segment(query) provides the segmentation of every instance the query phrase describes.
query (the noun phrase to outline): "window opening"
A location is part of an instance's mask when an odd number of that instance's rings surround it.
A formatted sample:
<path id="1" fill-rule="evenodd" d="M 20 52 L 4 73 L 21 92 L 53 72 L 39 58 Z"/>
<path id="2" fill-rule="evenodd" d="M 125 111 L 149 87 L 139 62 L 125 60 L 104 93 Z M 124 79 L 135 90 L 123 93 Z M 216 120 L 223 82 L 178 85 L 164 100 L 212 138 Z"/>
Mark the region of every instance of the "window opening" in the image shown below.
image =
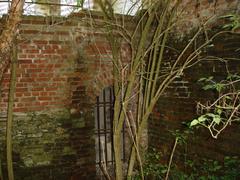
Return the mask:
<path id="1" fill-rule="evenodd" d="M 96 165 L 97 175 L 101 178 L 103 174 L 101 171 L 101 166 L 106 166 L 108 171 L 110 175 L 114 173 L 114 157 L 113 136 L 113 117 L 114 109 L 113 111 L 114 103 L 114 94 L 112 86 L 104 89 L 102 93 L 96 98 L 95 113 L 95 138 L 96 160 Z M 126 159 L 126 147 L 125 142 L 126 136 L 125 125 L 122 132 L 122 160 L 125 161 Z"/>

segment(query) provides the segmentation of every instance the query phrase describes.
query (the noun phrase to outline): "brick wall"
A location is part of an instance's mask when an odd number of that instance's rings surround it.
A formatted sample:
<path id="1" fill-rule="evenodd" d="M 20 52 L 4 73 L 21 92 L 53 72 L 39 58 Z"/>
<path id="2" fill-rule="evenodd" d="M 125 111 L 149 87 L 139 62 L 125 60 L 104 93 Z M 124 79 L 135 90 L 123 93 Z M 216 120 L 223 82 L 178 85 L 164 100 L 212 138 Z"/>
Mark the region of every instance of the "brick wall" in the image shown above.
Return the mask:
<path id="1" fill-rule="evenodd" d="M 176 29 L 176 33 L 181 37 L 184 38 L 185 34 L 190 32 L 195 28 L 199 27 L 199 25 L 203 25 L 206 21 L 210 22 L 205 25 L 205 29 L 210 29 L 214 26 L 219 23 L 219 17 L 226 14 L 233 13 L 239 13 L 240 9 L 240 5 L 239 1 L 235 0 L 183 0 L 180 6 L 180 10 L 179 14 L 181 19 L 183 19 L 178 22 L 178 25 Z"/>
<path id="2" fill-rule="evenodd" d="M 14 136 L 14 164 L 16 179 L 34 179 L 38 180 L 45 179 L 89 179 L 95 179 L 95 164 L 94 115 L 93 107 L 95 103 L 95 97 L 100 93 L 103 88 L 112 84 L 112 66 L 110 48 L 105 37 L 105 33 L 101 25 L 101 16 L 93 13 L 94 21 L 98 26 L 98 28 L 93 28 L 91 23 L 84 13 L 78 13 L 66 18 L 24 16 L 21 26 L 18 44 L 18 62 L 17 77 L 14 110 L 15 114 L 13 132 Z M 176 127 L 173 125 L 178 124 L 179 118 L 188 119 L 194 114 L 194 99 L 189 96 L 195 93 L 190 85 L 191 79 L 178 79 L 172 87 L 175 96 L 170 98 L 166 93 L 165 101 L 160 101 L 157 107 L 163 107 L 163 113 L 157 109 L 153 116 L 160 120 L 154 121 L 155 127 Z M 0 156 L 3 161 L 3 167 L 6 176 L 5 151 L 4 137 L 6 124 L 6 115 L 9 86 L 9 71 L 7 69 L 1 82 L 0 121 Z M 158 134 L 157 128 L 152 128 L 150 135 L 150 143 L 160 144 L 158 136 L 165 137 L 165 135 Z M 124 43 L 121 48 L 122 54 L 127 61 L 129 58 L 129 49 Z M 183 111 L 181 103 L 189 105 L 187 111 Z M 172 104 L 173 100 L 179 100 L 175 103 L 174 109 Z M 182 27 L 188 30 L 183 22 Z M 213 3 L 209 0 L 209 4 Z M 175 108 L 179 108 L 177 112 Z"/>
<path id="3" fill-rule="evenodd" d="M 21 25 L 20 40 L 18 44 L 18 60 L 17 85 L 14 112 L 21 112 L 46 110 L 53 107 L 61 108 L 70 105 L 77 104 L 77 96 L 73 93 L 76 91 L 87 91 L 93 97 L 98 94 L 100 90 L 110 84 L 112 80 L 111 69 L 111 64 L 110 49 L 104 36 L 103 29 L 100 28 L 96 31 L 91 25 L 83 13 L 73 15 L 69 18 L 43 17 L 37 17 L 31 16 L 25 17 Z M 224 1 L 206 1 L 199 2 L 199 3 L 184 1 L 183 6 L 187 9 L 183 12 L 191 17 L 189 18 L 184 18 L 194 22 L 196 19 L 194 12 L 198 7 L 200 15 L 208 17 L 217 12 L 221 14 L 228 10 L 237 10 L 237 1 L 232 1 L 228 3 Z M 2 101 L 0 103 L 1 111 L 5 113 L 7 104 L 9 79 L 9 72 L 6 72 L 4 78 L 2 79 L 1 92 Z M 93 18 L 102 19 L 97 13 Z M 122 50 L 127 53 L 127 49 L 123 44 Z M 188 28 L 184 27 L 181 32 L 185 29 L 191 29 L 194 27 Z M 213 11 L 212 7 L 215 7 L 215 11 Z M 204 12 L 209 10 L 209 14 Z"/>
<path id="4" fill-rule="evenodd" d="M 14 126 L 13 130 L 14 162 L 14 166 L 16 174 L 16 179 L 53 179 L 61 179 L 65 180 L 70 178 L 75 179 L 95 179 L 95 162 L 94 107 L 96 98 L 104 88 L 112 85 L 112 70 L 111 51 L 107 40 L 103 28 L 96 28 L 89 24 L 89 17 L 84 13 L 73 14 L 70 18 L 25 16 L 21 24 L 18 42 L 18 61 L 16 87 L 14 107 Z M 1 147 L 0 152 L 3 163 L 4 175 L 6 175 L 5 152 L 5 143 L 6 117 L 10 75 L 9 69 L 7 69 L 1 81 L 0 122 L 0 143 Z M 123 43 L 120 50 L 124 59 L 128 60 L 129 48 Z M 102 16 L 97 13 L 93 13 L 94 25 L 101 26 Z"/>
<path id="5" fill-rule="evenodd" d="M 18 42 L 18 60 L 17 77 L 14 110 L 14 126 L 13 130 L 14 164 L 16 179 L 71 179 L 95 179 L 95 153 L 94 124 L 94 111 L 95 97 L 100 93 L 103 88 L 112 84 L 111 67 L 111 58 L 109 55 L 109 47 L 101 28 L 97 31 L 90 27 L 86 20 L 84 13 L 67 18 L 37 17 L 30 16 L 24 17 L 20 29 L 20 34 Z M 10 75 L 10 73 L 7 69 L 1 82 L 0 123 L 0 151 L 5 176 L 5 146 L 4 139 Z"/>
<path id="6" fill-rule="evenodd" d="M 109 49 L 106 45 L 106 40 L 101 37 L 101 31 L 99 35 L 91 34 L 91 28 L 85 28 L 82 21 L 82 25 L 78 20 L 72 20 L 72 22 L 66 19 L 55 19 L 39 17 L 25 17 L 21 26 L 21 32 L 20 36 L 21 40 L 18 44 L 18 64 L 15 105 L 14 112 L 20 112 L 45 110 L 52 107 L 64 107 L 68 105 L 76 103 L 71 101 L 77 97 L 70 97 L 72 92 L 77 88 L 77 83 L 85 83 L 83 86 L 99 76 L 107 76 L 102 73 L 101 69 L 108 69 L 105 73 L 111 72 L 111 65 L 109 57 L 104 55 L 103 52 Z M 6 106 L 9 81 L 9 72 L 6 72 L 2 82 L 2 94 L 1 111 L 6 111 Z M 101 55 L 97 56 L 97 50 L 100 50 Z M 93 71 L 99 72 L 95 74 L 89 72 Z M 109 84 L 110 79 L 104 83 Z M 90 39 L 92 35 L 94 38 Z"/>
<path id="7" fill-rule="evenodd" d="M 240 63 L 238 58 L 240 54 L 238 50 L 240 46 L 240 34 L 225 33 L 214 39 L 213 43 L 213 47 L 207 49 L 206 55 L 219 57 L 225 59 L 232 59 L 226 62 L 204 60 L 184 72 L 183 76 L 181 78 L 177 78 L 170 86 L 165 94 L 160 99 L 156 106 L 149 125 L 149 145 L 163 152 L 163 159 L 167 161 L 173 145 L 175 137 L 171 132 L 178 130 L 182 131 L 187 128 L 181 123 L 190 121 L 197 117 L 196 106 L 198 101 L 199 102 L 205 103 L 218 95 L 212 91 L 206 91 L 202 90 L 201 85 L 197 81 L 202 77 L 214 76 L 214 78 L 219 80 L 225 78 L 227 75 L 227 67 L 230 73 L 240 73 Z M 209 131 L 204 128 L 197 129 L 194 130 L 194 134 L 189 135 L 186 145 L 177 148 L 177 150 L 174 161 L 178 162 L 182 165 L 186 156 L 196 161 L 199 158 L 208 158 L 223 161 L 224 156 L 240 156 L 239 149 L 240 142 L 238 137 L 240 128 L 238 122 L 226 128 L 226 130 L 216 139 L 212 138 Z"/>

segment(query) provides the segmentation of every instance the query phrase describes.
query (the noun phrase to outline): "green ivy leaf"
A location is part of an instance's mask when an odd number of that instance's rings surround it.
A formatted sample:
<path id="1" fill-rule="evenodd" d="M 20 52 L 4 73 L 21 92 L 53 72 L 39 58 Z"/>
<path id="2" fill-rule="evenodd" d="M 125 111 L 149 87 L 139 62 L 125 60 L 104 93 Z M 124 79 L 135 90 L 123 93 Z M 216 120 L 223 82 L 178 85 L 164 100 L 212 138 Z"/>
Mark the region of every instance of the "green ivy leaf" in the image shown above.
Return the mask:
<path id="1" fill-rule="evenodd" d="M 225 96 L 225 98 L 230 100 L 233 99 L 229 96 Z"/>
<path id="2" fill-rule="evenodd" d="M 217 111 L 217 114 L 221 115 L 222 113 L 222 109 L 218 108 L 217 107 L 216 113 Z"/>
<path id="3" fill-rule="evenodd" d="M 227 24 L 222 27 L 225 29 L 232 28 L 234 26 L 231 24 Z"/>
<path id="4" fill-rule="evenodd" d="M 224 87 L 224 84 L 219 83 L 217 84 L 216 85 L 216 89 L 219 93 Z"/>
<path id="5" fill-rule="evenodd" d="M 229 80 L 234 80 L 232 79 L 236 80 L 240 79 L 240 75 L 236 74 L 229 74 L 226 79 Z"/>
<path id="6" fill-rule="evenodd" d="M 234 14 L 227 14 L 229 15 L 220 16 L 220 18 L 229 18 L 235 16 Z"/>
<path id="7" fill-rule="evenodd" d="M 205 115 L 203 115 L 199 117 L 198 120 L 200 122 L 205 122 L 207 119 Z"/>
<path id="8" fill-rule="evenodd" d="M 191 120 L 190 127 L 197 126 L 195 125 L 199 124 L 199 121 L 196 119 L 195 118 L 192 122 Z"/>
<path id="9" fill-rule="evenodd" d="M 207 79 L 205 78 L 201 78 L 197 81 L 200 82 L 205 81 Z"/>
<path id="10" fill-rule="evenodd" d="M 215 118 L 214 116 L 213 121 L 217 124 L 219 124 L 221 121 L 221 119 L 219 115 L 215 115 Z"/>
<path id="11" fill-rule="evenodd" d="M 210 76 L 206 79 L 209 81 L 213 79 L 213 76 Z"/>
<path id="12" fill-rule="evenodd" d="M 214 89 L 216 87 L 213 85 L 207 85 L 202 88 L 204 90 Z"/>
<path id="13" fill-rule="evenodd" d="M 167 169 L 164 169 L 160 171 L 163 175 L 164 174 L 167 172 Z"/>
<path id="14" fill-rule="evenodd" d="M 216 115 L 212 113 L 208 113 L 205 115 L 213 118 L 216 116 Z"/>

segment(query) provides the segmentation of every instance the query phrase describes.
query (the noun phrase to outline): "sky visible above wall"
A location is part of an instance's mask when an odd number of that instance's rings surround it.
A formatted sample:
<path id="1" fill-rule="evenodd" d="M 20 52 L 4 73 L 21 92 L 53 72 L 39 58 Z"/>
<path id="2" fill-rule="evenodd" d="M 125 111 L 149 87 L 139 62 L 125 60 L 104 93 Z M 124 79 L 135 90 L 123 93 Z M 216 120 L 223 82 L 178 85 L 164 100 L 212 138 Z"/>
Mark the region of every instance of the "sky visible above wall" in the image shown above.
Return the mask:
<path id="1" fill-rule="evenodd" d="M 140 6 L 140 0 L 117 0 L 114 6 L 115 12 L 115 13 L 124 14 L 134 15 L 136 13 Z M 62 16 L 66 16 L 73 12 L 75 12 L 79 11 L 79 8 L 75 7 L 73 7 L 77 5 L 77 0 L 61 0 L 60 5 L 61 3 L 61 14 Z M 40 11 L 39 12 L 37 8 L 34 0 L 25 0 L 24 13 L 26 15 L 42 15 Z M 10 6 L 10 2 L 6 0 L 0 0 L 0 16 L 4 15 L 2 14 L 7 14 L 9 6 Z M 83 5 L 84 9 L 93 9 L 93 0 L 85 0 Z"/>

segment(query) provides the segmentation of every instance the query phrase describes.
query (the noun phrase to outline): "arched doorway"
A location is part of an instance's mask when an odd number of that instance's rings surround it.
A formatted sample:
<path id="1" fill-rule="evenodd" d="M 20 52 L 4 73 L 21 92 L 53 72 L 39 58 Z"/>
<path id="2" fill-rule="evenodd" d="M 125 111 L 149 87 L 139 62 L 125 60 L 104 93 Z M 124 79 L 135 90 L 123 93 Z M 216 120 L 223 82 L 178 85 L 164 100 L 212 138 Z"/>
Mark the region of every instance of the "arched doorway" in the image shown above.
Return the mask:
<path id="1" fill-rule="evenodd" d="M 95 112 L 95 139 L 96 161 L 96 167 L 97 175 L 100 179 L 104 179 L 103 176 L 103 168 L 106 168 L 109 174 L 112 175 L 114 172 L 114 158 L 113 137 L 113 126 L 112 121 L 113 123 L 114 105 L 114 94 L 113 87 L 106 87 L 102 92 L 96 99 L 96 102 L 94 110 Z M 122 147 L 122 160 L 125 161 L 126 157 L 126 145 L 125 141 L 126 137 L 125 127 L 122 133 L 122 135 L 123 146 Z"/>

